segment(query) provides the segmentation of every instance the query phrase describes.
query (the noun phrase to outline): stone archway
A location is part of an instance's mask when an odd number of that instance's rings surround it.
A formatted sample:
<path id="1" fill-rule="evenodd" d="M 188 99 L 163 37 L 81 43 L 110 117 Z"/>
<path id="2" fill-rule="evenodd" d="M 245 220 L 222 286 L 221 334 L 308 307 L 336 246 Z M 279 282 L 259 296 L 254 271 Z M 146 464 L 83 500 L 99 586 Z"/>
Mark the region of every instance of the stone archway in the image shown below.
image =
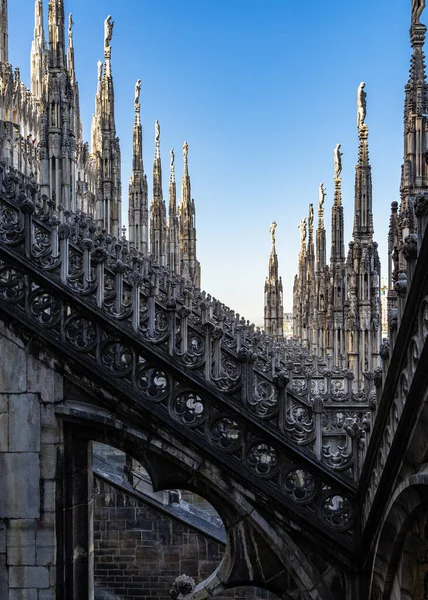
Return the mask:
<path id="1" fill-rule="evenodd" d="M 196 587 L 195 598 L 219 594 L 224 590 L 243 585 L 251 585 L 267 589 L 285 599 L 291 590 L 305 600 L 334 600 L 348 596 L 349 586 L 345 575 L 340 575 L 335 567 L 319 556 L 313 561 L 316 553 L 300 546 L 301 536 L 294 537 L 293 532 L 279 519 L 273 524 L 263 516 L 263 511 L 258 508 L 254 494 L 242 488 L 207 460 L 202 461 L 188 448 L 166 443 L 123 420 L 109 418 L 100 408 L 81 404 L 80 410 L 74 403 L 67 414 L 67 400 L 61 410 L 65 419 L 72 417 L 75 423 L 65 422 L 69 447 L 65 452 L 65 461 L 68 465 L 69 477 L 80 489 L 67 490 L 68 498 L 79 498 L 79 511 L 90 509 L 91 491 L 87 485 L 88 463 L 75 466 L 75 471 L 80 474 L 80 480 L 70 475 L 70 465 L 76 457 L 85 463 L 87 455 L 85 447 L 91 440 L 100 441 L 119 448 L 140 462 L 149 473 L 155 490 L 178 488 L 191 490 L 204 498 L 214 506 L 224 521 L 227 532 L 227 543 L 225 556 L 215 573 Z M 76 557 L 76 539 L 78 548 L 86 548 L 80 537 L 90 532 L 90 525 L 79 525 L 83 513 L 75 514 L 76 527 L 68 527 L 68 535 L 73 536 L 73 542 L 65 540 L 65 564 L 70 567 L 70 549 Z M 89 574 L 91 567 L 91 556 L 85 552 L 80 552 Z M 78 560 L 72 560 L 72 569 L 79 571 Z M 87 508 L 82 501 L 82 497 L 86 492 L 88 496 Z M 67 578 L 77 582 L 79 576 L 75 573 Z M 68 506 L 69 512 L 73 514 L 74 507 Z M 70 595 L 70 600 L 74 600 L 77 596 Z M 80 451 L 76 448 L 76 444 L 81 446 Z"/>
<path id="2" fill-rule="evenodd" d="M 399 485 L 387 509 L 376 550 L 372 578 L 370 599 L 375 600 L 390 600 L 394 599 L 415 600 L 422 600 L 428 596 L 428 585 L 424 590 L 424 582 L 425 576 L 428 572 L 428 470 L 423 471 L 410 477 Z"/>

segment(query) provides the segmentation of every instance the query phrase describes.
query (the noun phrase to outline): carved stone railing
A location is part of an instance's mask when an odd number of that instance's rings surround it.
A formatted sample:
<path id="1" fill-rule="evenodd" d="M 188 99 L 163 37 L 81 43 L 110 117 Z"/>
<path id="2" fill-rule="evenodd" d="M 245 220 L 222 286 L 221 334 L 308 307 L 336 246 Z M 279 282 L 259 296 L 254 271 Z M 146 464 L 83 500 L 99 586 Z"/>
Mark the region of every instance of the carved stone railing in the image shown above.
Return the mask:
<path id="1" fill-rule="evenodd" d="M 292 342 L 278 343 L 253 327 L 218 301 L 128 249 L 127 243 L 117 241 L 84 216 L 54 211 L 55 206 L 44 197 L 39 199 L 37 189 L 30 180 L 0 164 L 0 308 L 40 335 L 69 357 L 150 412 L 154 412 L 217 458 L 224 455 L 235 470 L 304 517 L 349 539 L 352 535 L 356 513 L 354 494 L 364 452 L 364 442 L 372 424 L 374 381 L 368 375 L 366 392 L 354 393 L 350 384 L 352 375 L 347 371 L 330 370 Z"/>
<path id="2" fill-rule="evenodd" d="M 363 525 L 367 525 L 367 535 L 371 536 L 374 530 L 367 524 L 377 522 L 379 507 L 384 506 L 390 487 L 394 482 L 403 459 L 408 437 L 411 433 L 415 420 L 425 400 L 426 391 L 423 382 L 426 378 L 426 370 L 428 362 L 428 274 L 426 266 L 428 259 L 428 193 L 417 195 L 414 205 L 414 212 L 417 223 L 418 234 L 411 234 L 405 241 L 404 255 L 407 262 L 407 271 L 399 274 L 395 287 L 398 299 L 397 307 L 390 322 L 390 338 L 384 341 L 381 347 L 381 356 L 383 360 L 382 387 L 378 404 L 379 409 L 361 480 L 362 516 Z"/>

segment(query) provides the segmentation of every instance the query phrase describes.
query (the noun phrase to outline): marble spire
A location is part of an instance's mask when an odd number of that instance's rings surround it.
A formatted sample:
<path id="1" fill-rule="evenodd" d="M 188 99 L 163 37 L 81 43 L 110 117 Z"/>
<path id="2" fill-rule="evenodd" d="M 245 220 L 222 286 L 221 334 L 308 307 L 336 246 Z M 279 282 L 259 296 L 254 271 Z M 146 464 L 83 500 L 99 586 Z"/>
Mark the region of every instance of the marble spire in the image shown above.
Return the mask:
<path id="1" fill-rule="evenodd" d="M 179 207 L 180 231 L 180 250 L 181 264 L 180 268 L 181 274 L 184 278 L 199 287 L 200 283 L 200 266 L 196 256 L 196 222 L 195 205 L 194 201 L 191 197 L 191 185 L 188 167 L 188 155 L 189 147 L 186 141 L 183 145 L 183 165 L 184 163 L 181 191 L 181 201 Z"/>
<path id="2" fill-rule="evenodd" d="M 48 51 L 44 29 L 44 21 L 43 0 L 35 0 L 35 15 L 34 38 L 32 42 L 31 55 L 31 90 L 33 94 L 37 99 L 41 99 L 43 91 L 44 80 L 47 73 L 48 63 Z"/>
<path id="3" fill-rule="evenodd" d="M 129 206 L 128 210 L 129 232 L 129 240 L 131 244 L 136 250 L 142 252 L 143 256 L 148 256 L 148 200 L 147 179 L 144 173 L 143 156 L 142 128 L 140 115 L 141 109 L 140 100 L 141 80 L 139 79 L 135 84 L 134 107 L 135 115 L 133 133 L 133 155 L 132 172 L 129 185 Z"/>
<path id="4" fill-rule="evenodd" d="M 371 168 L 369 160 L 368 137 L 369 128 L 365 122 L 366 114 L 366 99 L 365 84 L 363 81 L 358 88 L 357 97 L 357 124 L 359 143 L 358 161 L 355 174 L 355 188 L 354 221 L 353 233 L 354 241 L 363 240 L 367 241 L 372 240 L 373 234 L 372 191 L 372 183 Z"/>
<path id="5" fill-rule="evenodd" d="M 152 260 L 161 266 L 166 266 L 166 206 L 163 198 L 162 181 L 162 169 L 160 153 L 160 124 L 156 119 L 155 126 L 155 154 L 153 168 L 153 195 L 150 207 L 150 253 Z"/>
<path id="6" fill-rule="evenodd" d="M 264 289 L 264 328 L 265 332 L 274 337 L 279 338 L 283 338 L 283 290 L 282 279 L 279 275 L 278 264 L 278 259 L 275 244 L 275 236 L 277 225 L 275 221 L 270 225 L 271 245 L 271 251 L 269 259 L 268 276 L 266 277 Z"/>
<path id="7" fill-rule="evenodd" d="M 66 65 L 65 53 L 64 8 L 64 0 L 49 0 L 48 20 L 49 30 L 49 54 L 50 58 L 49 62 L 49 66 L 54 69 L 63 69 Z"/>
<path id="8" fill-rule="evenodd" d="M 8 0 L 0 0 L 0 63 L 8 63 L 8 4 Z"/>

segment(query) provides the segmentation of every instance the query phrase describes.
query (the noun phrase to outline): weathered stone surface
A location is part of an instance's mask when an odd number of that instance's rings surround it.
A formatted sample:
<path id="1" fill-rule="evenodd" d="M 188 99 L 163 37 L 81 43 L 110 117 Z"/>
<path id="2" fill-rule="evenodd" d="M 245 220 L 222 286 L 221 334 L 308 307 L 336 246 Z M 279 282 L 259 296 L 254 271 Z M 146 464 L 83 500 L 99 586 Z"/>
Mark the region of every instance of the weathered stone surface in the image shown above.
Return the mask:
<path id="1" fill-rule="evenodd" d="M 6 413 L 0 413 L 0 452 L 7 452 L 9 448 L 9 415 Z"/>
<path id="2" fill-rule="evenodd" d="M 35 394 L 25 393 L 27 394 L 11 394 L 9 398 L 9 452 L 38 452 L 40 449 L 40 408 L 39 397 Z"/>
<path id="3" fill-rule="evenodd" d="M 41 484 L 43 492 L 42 493 L 43 502 L 42 509 L 44 513 L 49 512 L 55 512 L 55 482 L 50 480 L 42 480 Z"/>
<path id="4" fill-rule="evenodd" d="M 33 589 L 25 588 L 23 589 L 11 589 L 8 596 L 9 600 L 38 600 L 38 589 Z"/>
<path id="5" fill-rule="evenodd" d="M 4 337 L 0 336 L 0 390 L 4 393 L 10 392 L 17 393 L 26 391 L 27 380 L 26 375 L 26 357 L 25 350 L 19 347 L 8 339 Z"/>
<path id="6" fill-rule="evenodd" d="M 33 588 L 40 589 L 49 587 L 49 571 L 47 568 L 39 566 L 13 566 L 9 568 L 9 584 L 11 588 Z"/>
<path id="7" fill-rule="evenodd" d="M 44 403 L 53 403 L 63 398 L 63 379 L 61 375 L 54 370 L 54 364 L 51 369 L 38 359 L 30 354 L 27 359 L 27 391 L 40 394 Z"/>
<path id="8" fill-rule="evenodd" d="M 39 502 L 40 494 L 40 470 L 39 455 L 35 453 L 9 453 L 11 454 L 0 453 L 0 491 L 0 518 L 39 518 L 40 510 Z"/>
<path id="9" fill-rule="evenodd" d="M 26 519 L 10 519 L 7 534 L 7 561 L 9 565 L 35 565 L 35 543 L 36 539 L 35 534 L 35 521 Z"/>
<path id="10" fill-rule="evenodd" d="M 54 529 L 50 527 L 41 527 L 40 527 L 37 533 L 36 542 L 36 564 L 38 565 L 49 566 L 54 564 L 55 559 L 56 539 Z"/>
<path id="11" fill-rule="evenodd" d="M 0 520 L 0 554 L 2 554 L 6 552 L 7 539 L 7 529 L 6 522 Z"/>
<path id="12" fill-rule="evenodd" d="M 8 572 L 6 562 L 6 555 L 0 555 L 0 598 L 8 599 Z"/>
<path id="13" fill-rule="evenodd" d="M 8 411 L 8 403 L 9 395 L 7 394 L 0 393 L 0 414 L 3 413 L 7 413 Z"/>
<path id="14" fill-rule="evenodd" d="M 44 479 L 51 480 L 55 478 L 56 469 L 57 449 L 56 445 L 48 444 L 42 444 L 40 451 L 41 469 L 41 477 Z"/>
<path id="15" fill-rule="evenodd" d="M 52 590 L 40 590 L 39 593 L 38 600 L 55 600 L 55 592 Z"/>

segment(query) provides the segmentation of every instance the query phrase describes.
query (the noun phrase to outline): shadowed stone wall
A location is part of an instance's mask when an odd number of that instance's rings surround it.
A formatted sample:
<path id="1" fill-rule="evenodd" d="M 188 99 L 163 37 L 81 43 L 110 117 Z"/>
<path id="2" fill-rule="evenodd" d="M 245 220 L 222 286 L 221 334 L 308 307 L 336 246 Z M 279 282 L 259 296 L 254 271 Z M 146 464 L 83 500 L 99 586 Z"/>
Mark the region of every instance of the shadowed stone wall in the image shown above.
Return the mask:
<path id="1" fill-rule="evenodd" d="M 130 600 L 139 600 L 146 598 L 170 599 L 169 591 L 176 577 L 181 574 L 190 575 L 198 583 L 210 575 L 220 563 L 224 550 L 223 544 L 219 543 L 182 523 L 126 494 L 96 477 L 94 486 L 96 486 L 94 517 L 95 569 L 96 598 L 115 598 Z M 277 597 L 261 589 L 245 587 L 230 590 L 218 598 L 232 598 L 246 600 Z"/>
<path id="2" fill-rule="evenodd" d="M 0 600 L 54 600 L 56 578 L 55 485 L 57 452 L 62 448 L 61 432 L 54 415 L 54 403 L 62 399 L 63 389 L 63 378 L 55 371 L 53 361 L 41 351 L 40 360 L 35 358 L 31 342 L 19 338 L 0 320 Z"/>

